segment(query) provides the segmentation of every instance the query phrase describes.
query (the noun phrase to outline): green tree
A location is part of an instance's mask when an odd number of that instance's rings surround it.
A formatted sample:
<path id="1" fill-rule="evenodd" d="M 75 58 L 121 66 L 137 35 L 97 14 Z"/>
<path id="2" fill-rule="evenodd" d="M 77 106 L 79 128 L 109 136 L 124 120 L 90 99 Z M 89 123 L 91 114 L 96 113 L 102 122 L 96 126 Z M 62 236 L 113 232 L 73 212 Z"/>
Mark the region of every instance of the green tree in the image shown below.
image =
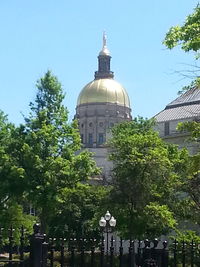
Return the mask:
<path id="1" fill-rule="evenodd" d="M 10 176 L 12 166 L 10 157 L 9 156 L 7 147 L 10 141 L 11 133 L 14 127 L 14 125 L 10 124 L 7 119 L 7 118 L 1 110 L 0 113 L 0 184 L 1 182 L 0 191 L 0 209 L 2 210 L 5 205 L 6 205 L 7 201 L 11 198 L 12 192 L 10 188 L 15 181 L 11 175 Z M 17 171 L 16 168 L 13 172 Z M 15 174 L 14 177 L 15 179 Z"/>
<path id="2" fill-rule="evenodd" d="M 196 59 L 199 60 L 200 40 L 200 8 L 199 3 L 193 13 L 188 16 L 182 26 L 175 26 L 171 27 L 165 38 L 164 43 L 170 50 L 176 46 L 181 45 L 181 49 L 185 52 L 194 51 L 196 54 Z M 195 222 L 195 223 L 200 224 L 200 218 L 199 214 L 200 206 L 200 169 L 200 151 L 196 154 L 190 156 L 189 169 L 189 174 L 186 180 L 184 181 L 182 189 L 185 193 L 185 198 L 184 200 L 187 204 L 188 209 L 186 212 L 189 218 Z M 190 121 L 182 123 L 178 125 L 178 131 L 186 131 L 190 133 L 192 141 L 197 143 L 195 144 L 199 147 L 200 133 L 200 126 L 199 122 L 195 121 Z M 189 86 L 185 86 L 181 92 L 196 87 L 198 91 L 200 87 L 200 79 L 198 74 L 196 78 Z M 199 71 L 199 68 L 197 64 L 197 71 Z"/>
<path id="3" fill-rule="evenodd" d="M 108 193 L 107 187 L 96 185 L 92 185 L 80 183 L 77 183 L 76 188 L 63 188 L 62 192 L 61 192 L 59 204 L 50 224 L 50 231 L 52 235 L 62 237 L 63 235 L 67 238 L 72 237 L 73 235 L 77 238 L 83 237 L 91 238 L 98 237 L 99 235 L 98 218 L 99 220 L 99 210 L 102 205 L 102 202 L 105 198 Z"/>
<path id="4" fill-rule="evenodd" d="M 27 202 L 34 207 L 41 222 L 43 231 L 47 231 L 49 222 L 56 212 L 57 207 L 60 202 L 64 190 L 76 188 L 78 182 L 86 181 L 92 175 L 98 171 L 90 155 L 87 151 L 77 152 L 81 147 L 80 138 L 76 121 L 68 123 L 68 112 L 62 103 L 64 98 L 62 87 L 55 76 L 49 71 L 37 83 L 37 95 L 34 103 L 30 103 L 31 112 L 25 120 L 25 125 L 22 125 L 16 129 L 14 138 L 12 156 L 18 162 L 18 166 L 22 171 L 24 195 Z"/>
<path id="5" fill-rule="evenodd" d="M 188 203 L 189 209 L 188 213 L 189 213 L 190 220 L 194 222 L 196 224 L 200 225 L 200 150 L 198 150 L 198 152 L 192 155 L 190 155 L 189 172 L 188 178 L 185 181 L 183 185 L 183 190 L 186 194 L 186 198 Z M 190 133 L 190 141 L 194 142 L 194 144 L 198 147 L 196 148 L 200 148 L 200 123 L 197 121 L 187 121 L 189 122 L 179 123 L 178 126 L 178 130 L 181 131 Z"/>
<path id="6" fill-rule="evenodd" d="M 187 17 L 183 25 L 181 26 L 175 26 L 171 27 L 167 34 L 165 38 L 164 43 L 167 47 L 171 49 L 178 45 L 181 45 L 181 48 L 186 52 L 191 51 L 198 52 L 200 49 L 200 7 L 198 4 L 196 8 L 195 8 L 193 13 L 188 16 Z"/>
<path id="7" fill-rule="evenodd" d="M 200 45 L 200 8 L 199 4 L 198 4 L 193 13 L 187 16 L 187 17 L 183 25 L 179 27 L 179 25 L 171 27 L 167 33 L 163 42 L 166 47 L 170 49 L 180 45 L 182 50 L 185 52 L 193 51 L 196 55 L 196 59 L 199 59 L 200 53 L 199 55 Z M 188 85 L 183 87 L 179 92 L 179 94 L 181 94 L 186 91 L 194 87 L 200 87 L 200 79 L 198 74 L 200 70 L 198 64 L 194 64 L 196 65 L 191 67 L 193 67 L 193 71 L 185 71 L 183 76 L 187 76 L 193 79 L 193 81 Z"/>
<path id="8" fill-rule="evenodd" d="M 1 111 L 0 114 L 0 185 L 1 183 L 0 190 L 0 224 L 5 230 L 5 234 L 8 229 L 11 225 L 15 227 L 15 241 L 18 242 L 19 240 L 19 229 L 21 228 L 22 224 L 30 234 L 35 218 L 24 213 L 22 205 L 23 203 L 23 192 L 24 170 L 18 166 L 18 163 L 16 159 L 12 157 L 12 151 L 13 147 L 12 145 L 14 141 L 13 136 L 14 136 L 15 128 L 13 124 L 9 123 L 6 115 Z"/>
<path id="9" fill-rule="evenodd" d="M 175 229 L 178 219 L 173 211 L 177 205 L 179 196 L 177 192 L 182 183 L 181 177 L 185 177 L 187 170 L 188 154 L 186 150 L 179 150 L 176 146 L 167 144 L 159 137 L 157 132 L 152 129 L 154 124 L 153 120 L 144 120 L 140 118 L 131 122 L 127 122 L 120 124 L 113 128 L 110 144 L 112 148 L 111 158 L 114 162 L 113 177 L 113 187 L 110 198 L 118 223 L 118 229 L 124 237 L 128 238 L 131 236 L 135 238 L 142 238 L 146 236 L 153 236 L 167 233 L 170 229 Z"/>

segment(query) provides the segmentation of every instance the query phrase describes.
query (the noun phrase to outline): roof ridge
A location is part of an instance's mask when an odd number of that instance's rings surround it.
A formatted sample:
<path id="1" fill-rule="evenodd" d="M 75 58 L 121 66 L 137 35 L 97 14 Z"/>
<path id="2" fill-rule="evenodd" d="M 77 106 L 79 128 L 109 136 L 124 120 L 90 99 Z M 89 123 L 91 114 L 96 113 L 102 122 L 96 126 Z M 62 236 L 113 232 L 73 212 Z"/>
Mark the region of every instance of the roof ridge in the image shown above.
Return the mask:
<path id="1" fill-rule="evenodd" d="M 200 101 L 200 88 L 198 87 L 194 87 L 184 93 L 168 104 L 165 108 L 166 109 L 170 108 L 174 106 L 190 105 L 190 104 L 199 103 Z"/>

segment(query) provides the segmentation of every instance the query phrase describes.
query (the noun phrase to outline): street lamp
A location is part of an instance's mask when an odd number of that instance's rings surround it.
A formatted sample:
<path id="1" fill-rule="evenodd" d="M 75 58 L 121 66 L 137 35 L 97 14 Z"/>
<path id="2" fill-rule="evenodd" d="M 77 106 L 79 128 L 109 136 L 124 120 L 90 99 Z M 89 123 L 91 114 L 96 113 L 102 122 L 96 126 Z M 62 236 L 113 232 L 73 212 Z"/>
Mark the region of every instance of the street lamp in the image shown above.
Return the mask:
<path id="1" fill-rule="evenodd" d="M 108 210 L 103 218 L 102 216 L 100 220 L 99 221 L 99 225 L 104 233 L 106 233 L 107 241 L 107 247 L 106 252 L 108 256 L 109 247 L 108 246 L 108 234 L 112 232 L 113 229 L 116 225 L 116 219 L 112 216 L 111 215 L 109 211 Z"/>

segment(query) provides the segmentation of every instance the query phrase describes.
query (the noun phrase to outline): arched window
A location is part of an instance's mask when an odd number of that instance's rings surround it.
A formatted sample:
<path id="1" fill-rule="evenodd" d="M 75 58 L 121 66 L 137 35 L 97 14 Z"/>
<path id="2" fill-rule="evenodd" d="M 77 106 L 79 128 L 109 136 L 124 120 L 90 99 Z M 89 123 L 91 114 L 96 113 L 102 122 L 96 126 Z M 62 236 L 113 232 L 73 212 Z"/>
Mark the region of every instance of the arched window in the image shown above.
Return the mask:
<path id="1" fill-rule="evenodd" d="M 93 134 L 91 133 L 89 133 L 88 137 L 88 141 L 89 145 L 92 145 L 93 143 Z"/>
<path id="2" fill-rule="evenodd" d="M 98 140 L 98 144 L 103 144 L 104 142 L 104 138 L 103 133 L 99 133 Z"/>

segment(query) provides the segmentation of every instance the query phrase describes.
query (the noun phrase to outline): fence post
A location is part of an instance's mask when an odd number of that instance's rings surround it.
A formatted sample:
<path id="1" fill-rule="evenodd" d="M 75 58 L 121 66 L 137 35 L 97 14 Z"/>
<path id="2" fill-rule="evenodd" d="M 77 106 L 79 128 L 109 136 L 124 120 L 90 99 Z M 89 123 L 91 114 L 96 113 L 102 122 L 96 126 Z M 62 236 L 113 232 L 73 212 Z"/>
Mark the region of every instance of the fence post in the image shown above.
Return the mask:
<path id="1" fill-rule="evenodd" d="M 129 265 L 130 267 L 134 267 L 135 265 L 135 250 L 134 241 L 130 239 L 129 254 Z"/>
<path id="2" fill-rule="evenodd" d="M 102 233 L 101 246 L 100 261 L 100 267 L 103 267 L 104 265 L 104 248 L 105 250 L 104 245 L 104 237 Z"/>
<path id="3" fill-rule="evenodd" d="M 81 259 L 80 266 L 83 267 L 85 266 L 85 241 L 87 241 L 83 238 L 79 241 L 81 241 L 81 256 L 80 261 Z"/>
<path id="4" fill-rule="evenodd" d="M 144 241 L 144 245 L 145 245 L 143 249 L 143 261 L 142 262 L 144 263 L 142 263 L 145 267 L 146 263 L 150 257 L 151 252 L 150 251 L 150 243 L 148 239 L 145 239 Z"/>
<path id="5" fill-rule="evenodd" d="M 158 264 L 161 260 L 161 256 L 159 251 L 157 248 L 159 242 L 157 238 L 156 238 L 151 242 L 153 243 L 153 247 L 151 249 L 151 258 Z"/>
<path id="6" fill-rule="evenodd" d="M 119 257 L 119 267 L 122 267 L 123 261 L 123 241 L 121 237 L 120 239 L 120 241 L 119 254 L 120 252 Z"/>
<path id="7" fill-rule="evenodd" d="M 113 262 L 114 248 L 114 240 L 112 235 L 111 240 L 110 253 L 110 267 L 113 267 Z"/>
<path id="8" fill-rule="evenodd" d="M 21 230 L 20 245 L 20 267 L 23 267 L 24 265 L 24 228 L 22 225 Z"/>
<path id="9" fill-rule="evenodd" d="M 12 226 L 11 226 L 9 230 L 9 267 L 12 267 L 12 263 L 11 260 L 12 262 L 13 247 L 13 232 L 14 230 Z"/>
<path id="10" fill-rule="evenodd" d="M 173 254 L 174 258 L 174 267 L 178 266 L 177 265 L 177 247 L 178 243 L 176 239 L 175 239 L 174 243 L 173 246 L 174 244 L 173 252 L 174 256 Z"/>
<path id="11" fill-rule="evenodd" d="M 3 238 L 2 234 L 3 228 L 0 227 L 0 254 L 3 253 L 3 248 L 2 250 L 3 244 Z"/>
<path id="12" fill-rule="evenodd" d="M 62 238 L 60 239 L 61 241 L 60 251 L 61 263 L 60 261 L 61 265 L 59 266 L 64 267 L 64 255 L 65 243 L 66 239 Z"/>
<path id="13" fill-rule="evenodd" d="M 142 252 L 141 254 L 142 250 L 141 246 L 142 242 L 139 238 L 138 242 L 137 255 L 136 261 L 136 265 L 141 266 L 142 264 Z"/>
<path id="14" fill-rule="evenodd" d="M 49 245 L 46 239 L 46 235 L 44 233 L 43 237 L 44 235 L 44 242 L 42 244 L 42 267 L 46 267 L 47 266 L 48 254 L 48 245 Z"/>
<path id="15" fill-rule="evenodd" d="M 31 235 L 30 240 L 30 267 L 42 267 L 42 259 L 44 256 L 42 252 L 42 246 L 44 239 L 44 235 L 40 233 L 40 224 L 35 224 L 33 227 L 34 233 Z"/>
<path id="16" fill-rule="evenodd" d="M 168 243 L 166 242 L 168 241 L 163 241 L 163 245 L 162 256 L 162 265 L 163 267 L 167 267 L 168 266 L 169 252 L 167 248 Z"/>
<path id="17" fill-rule="evenodd" d="M 184 240 L 183 239 L 182 246 L 182 266 L 185 267 L 186 263 L 185 264 L 186 256 L 186 244 Z"/>
<path id="18" fill-rule="evenodd" d="M 50 240 L 49 238 L 50 244 L 50 267 L 53 267 L 54 260 L 54 256 L 55 246 L 54 241 L 56 241 L 56 238 L 51 238 Z"/>
<path id="19" fill-rule="evenodd" d="M 191 267 L 195 266 L 194 265 L 194 242 L 193 239 L 191 245 L 190 243 L 191 249 L 190 253 L 191 251 Z"/>
<path id="20" fill-rule="evenodd" d="M 91 247 L 91 267 L 94 267 L 94 260 L 95 246 L 95 241 L 97 241 L 93 238 L 94 239 L 91 239 L 92 244 Z"/>
<path id="21" fill-rule="evenodd" d="M 75 258 L 75 241 L 77 240 L 73 238 L 69 240 L 71 241 L 70 244 L 71 258 L 70 260 L 71 266 L 72 267 L 76 266 L 75 265 L 75 260 L 74 262 Z"/>

